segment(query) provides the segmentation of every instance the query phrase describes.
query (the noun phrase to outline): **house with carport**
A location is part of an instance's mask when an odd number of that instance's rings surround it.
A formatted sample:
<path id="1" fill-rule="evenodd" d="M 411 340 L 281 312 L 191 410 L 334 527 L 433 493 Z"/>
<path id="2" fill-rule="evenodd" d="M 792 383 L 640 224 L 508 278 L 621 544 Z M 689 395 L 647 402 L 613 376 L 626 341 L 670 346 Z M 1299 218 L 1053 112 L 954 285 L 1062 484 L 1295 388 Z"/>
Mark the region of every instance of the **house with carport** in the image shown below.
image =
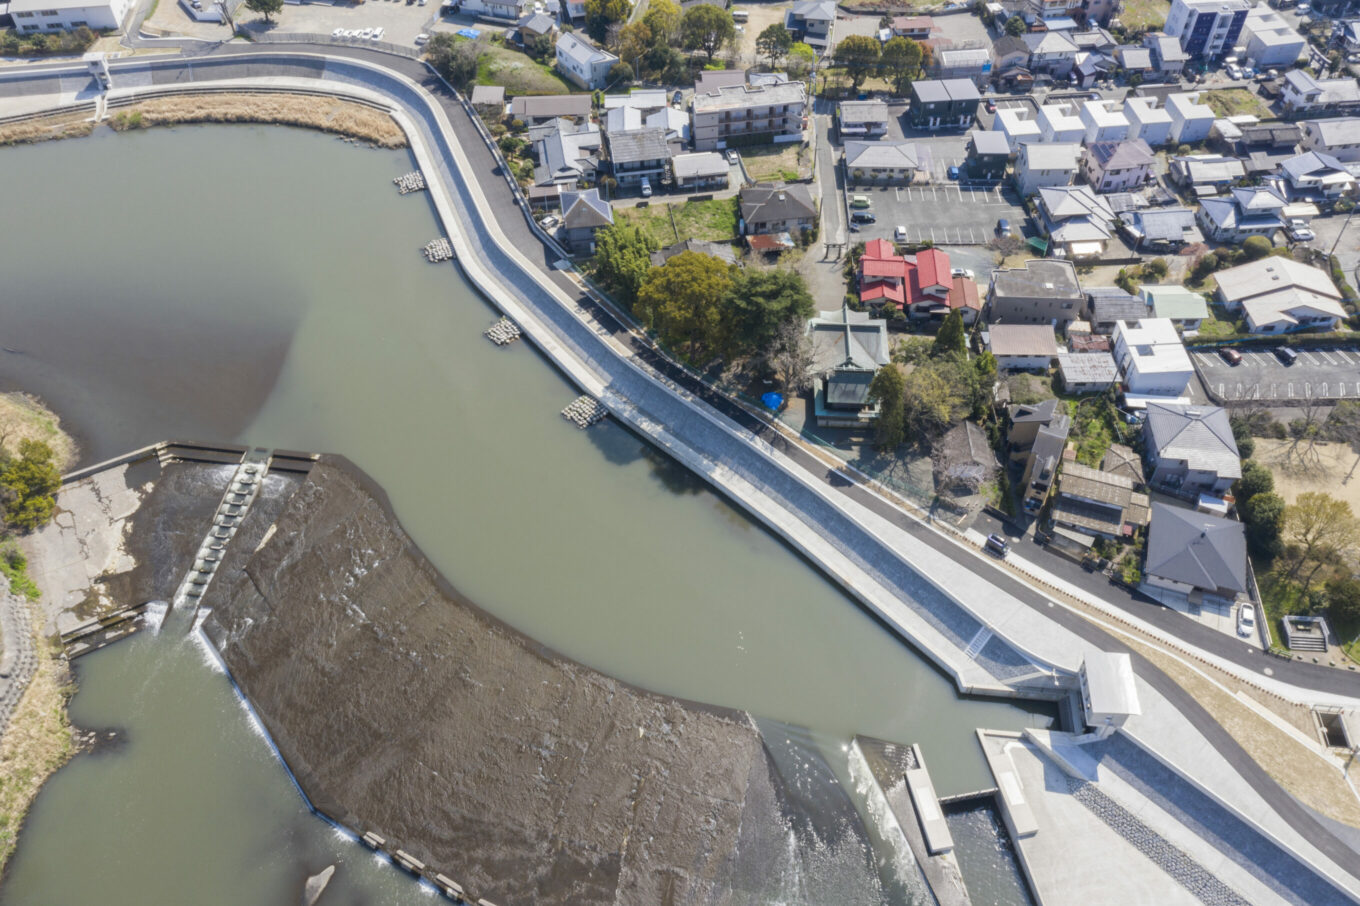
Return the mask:
<path id="1" fill-rule="evenodd" d="M 1152 503 L 1151 508 L 1148 542 L 1143 571 L 1145 588 L 1154 593 L 1170 593 L 1181 596 L 1191 604 L 1230 605 L 1248 589 L 1245 526 L 1240 522 L 1157 501 Z"/>
<path id="2" fill-rule="evenodd" d="M 1151 402 L 1147 404 L 1144 425 L 1145 452 L 1149 466 L 1149 485 L 1191 498 L 1202 494 L 1221 498 L 1241 476 L 1241 461 L 1227 411 L 1217 406 Z"/>

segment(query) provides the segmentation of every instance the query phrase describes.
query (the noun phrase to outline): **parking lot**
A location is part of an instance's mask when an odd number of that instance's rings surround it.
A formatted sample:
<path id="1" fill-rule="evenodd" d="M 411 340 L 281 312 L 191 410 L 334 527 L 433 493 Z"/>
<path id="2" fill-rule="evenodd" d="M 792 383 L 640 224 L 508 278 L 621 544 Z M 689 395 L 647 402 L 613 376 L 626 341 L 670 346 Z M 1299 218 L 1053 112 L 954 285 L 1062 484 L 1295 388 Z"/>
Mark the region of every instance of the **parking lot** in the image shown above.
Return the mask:
<path id="1" fill-rule="evenodd" d="M 1299 359 L 1292 365 L 1286 366 L 1269 350 L 1239 350 L 1243 361 L 1237 366 L 1229 365 L 1217 352 L 1197 351 L 1191 354 L 1206 389 L 1223 401 L 1301 402 L 1311 400 L 1360 399 L 1360 349 L 1296 349 Z"/>
<path id="2" fill-rule="evenodd" d="M 936 244 L 983 245 L 993 238 L 998 218 L 1009 218 L 1013 233 L 1023 221 L 1024 215 L 1012 190 L 996 188 L 968 188 L 951 183 L 936 185 L 893 187 L 847 187 L 848 195 L 862 194 L 870 199 L 869 211 L 875 215 L 876 223 L 860 225 L 855 241 L 883 238 L 915 243 L 928 240 Z M 905 226 L 906 238 L 894 235 L 897 226 Z"/>

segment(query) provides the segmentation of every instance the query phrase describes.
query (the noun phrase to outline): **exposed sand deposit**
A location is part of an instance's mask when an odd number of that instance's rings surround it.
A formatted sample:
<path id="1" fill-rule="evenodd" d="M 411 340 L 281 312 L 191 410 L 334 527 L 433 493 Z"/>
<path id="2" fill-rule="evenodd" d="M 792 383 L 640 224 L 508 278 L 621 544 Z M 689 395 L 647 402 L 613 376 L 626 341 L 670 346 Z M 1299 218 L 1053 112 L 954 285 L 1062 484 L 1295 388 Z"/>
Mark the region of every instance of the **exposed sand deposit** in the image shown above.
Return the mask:
<path id="1" fill-rule="evenodd" d="M 201 123 L 266 123 L 298 126 L 358 139 L 383 148 L 402 148 L 408 144 L 404 132 L 388 114 L 364 105 L 332 98 L 287 94 L 260 94 L 224 93 L 220 94 L 199 94 L 150 99 L 121 108 L 110 116 L 109 123 L 117 131 L 150 126 Z"/>

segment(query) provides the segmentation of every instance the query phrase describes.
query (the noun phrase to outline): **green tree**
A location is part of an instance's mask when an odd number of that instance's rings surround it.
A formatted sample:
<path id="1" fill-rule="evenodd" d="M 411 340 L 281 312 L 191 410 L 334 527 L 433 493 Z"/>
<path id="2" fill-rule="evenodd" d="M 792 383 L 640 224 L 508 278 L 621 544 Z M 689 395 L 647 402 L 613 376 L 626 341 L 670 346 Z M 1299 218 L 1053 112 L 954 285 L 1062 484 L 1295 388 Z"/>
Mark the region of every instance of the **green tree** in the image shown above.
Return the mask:
<path id="1" fill-rule="evenodd" d="M 1232 416 L 1230 420 L 1230 427 L 1241 458 L 1247 461 L 1254 453 L 1254 447 L 1255 441 L 1252 432 L 1250 419 L 1246 417 Z M 1257 468 L 1265 468 L 1256 463 Z"/>
<path id="2" fill-rule="evenodd" d="M 1304 583 L 1306 588 L 1318 571 L 1329 561 L 1350 557 L 1360 543 L 1360 524 L 1352 513 L 1349 503 L 1320 492 L 1306 492 L 1298 495 L 1294 504 L 1285 509 L 1284 536 L 1286 541 L 1297 546 L 1301 556 L 1289 573 L 1293 577 L 1304 564 L 1312 563 L 1313 567 Z"/>
<path id="3" fill-rule="evenodd" d="M 1334 624 L 1353 625 L 1360 622 L 1360 581 L 1353 575 L 1348 574 L 1332 578 L 1326 584 L 1326 589 L 1328 613 Z"/>
<path id="4" fill-rule="evenodd" d="M 1150 276 L 1158 280 L 1165 278 L 1169 271 L 1169 266 L 1167 261 L 1163 258 L 1158 257 L 1147 262 L 1143 267 L 1143 272 L 1146 276 Z"/>
<path id="5" fill-rule="evenodd" d="M 534 60 L 545 63 L 549 62 L 554 57 L 554 41 L 550 34 L 543 34 L 529 37 L 524 44 L 525 53 Z"/>
<path id="6" fill-rule="evenodd" d="M 756 39 L 755 46 L 757 52 L 767 58 L 772 69 L 778 66 L 778 62 L 787 54 L 794 43 L 792 33 L 781 23 L 774 23 L 763 30 Z"/>
<path id="7" fill-rule="evenodd" d="M 651 49 L 653 42 L 651 29 L 643 22 L 634 22 L 623 26 L 618 30 L 616 51 L 622 60 L 631 64 L 641 59 L 645 53 Z"/>
<path id="8" fill-rule="evenodd" d="M 284 4 L 284 0 L 245 0 L 245 4 L 246 8 L 263 16 L 266 23 L 272 23 L 272 16 L 277 14 L 282 11 Z"/>
<path id="9" fill-rule="evenodd" d="M 931 352 L 932 357 L 940 357 L 963 356 L 966 352 L 964 327 L 961 310 L 953 308 L 944 319 L 937 332 Z"/>
<path id="10" fill-rule="evenodd" d="M 457 89 L 464 90 L 476 79 L 482 49 L 479 43 L 459 38 L 449 32 L 436 32 L 427 44 L 427 57 L 436 70 Z"/>
<path id="11" fill-rule="evenodd" d="M 880 73 L 892 84 L 894 95 L 904 95 L 907 87 L 919 74 L 923 57 L 921 45 L 912 39 L 901 37 L 894 37 L 883 45 L 880 60 Z"/>
<path id="12" fill-rule="evenodd" d="M 18 456 L 5 463 L 0 473 L 0 488 L 3 492 L 6 525 L 21 531 L 32 531 L 42 527 L 51 520 L 55 506 L 55 495 L 61 484 L 61 476 L 54 459 L 53 451 L 46 443 L 24 438 L 18 445 Z"/>
<path id="13" fill-rule="evenodd" d="M 651 0 L 642 21 L 650 30 L 654 44 L 661 46 L 670 46 L 678 42 L 681 17 L 680 7 L 672 0 Z"/>
<path id="14" fill-rule="evenodd" d="M 764 349 L 773 342 L 781 324 L 791 320 L 804 322 L 813 315 L 815 306 L 802 275 L 793 269 L 744 269 L 737 272 L 726 305 L 732 336 L 732 347 L 745 351 Z"/>
<path id="15" fill-rule="evenodd" d="M 864 35 L 851 35 L 837 44 L 833 54 L 833 60 L 837 66 L 843 67 L 856 91 L 861 87 L 866 79 L 877 70 L 881 53 L 881 46 L 875 38 Z"/>
<path id="16" fill-rule="evenodd" d="M 585 0 L 585 25 L 587 33 L 597 42 L 603 42 L 607 37 L 610 26 L 627 21 L 632 9 L 631 0 Z"/>
<path id="17" fill-rule="evenodd" d="M 1272 491 L 1261 491 L 1238 504 L 1239 513 L 1246 527 L 1247 542 L 1253 553 L 1265 560 L 1272 560 L 1279 554 L 1286 513 L 1286 504 L 1280 496 Z"/>
<path id="18" fill-rule="evenodd" d="M 875 448 L 882 452 L 890 452 L 902 444 L 906 438 L 904 399 L 905 382 L 902 373 L 896 365 L 890 364 L 879 369 L 869 387 L 869 401 L 879 406 L 880 412 L 875 424 Z"/>
<path id="19" fill-rule="evenodd" d="M 1027 28 L 1023 18 L 1017 15 L 1013 15 L 1006 21 L 1004 29 L 1006 34 L 1017 37 L 1026 33 Z"/>
<path id="20" fill-rule="evenodd" d="M 796 79 L 804 78 L 812 71 L 816 61 L 815 52 L 811 46 L 802 42 L 795 42 L 790 48 L 788 53 L 785 67 L 790 77 Z"/>
<path id="21" fill-rule="evenodd" d="M 1236 483 L 1234 492 L 1239 506 L 1258 494 L 1274 492 L 1274 483 L 1273 476 L 1269 469 L 1254 460 L 1247 459 L 1242 465 L 1242 476 Z"/>
<path id="22" fill-rule="evenodd" d="M 621 302 L 631 307 L 636 300 L 638 291 L 651 269 L 650 253 L 656 250 L 658 244 L 639 228 L 617 222 L 606 229 L 597 233 L 595 258 L 596 276 Z"/>
<path id="23" fill-rule="evenodd" d="M 971 364 L 973 376 L 973 397 L 972 414 L 975 419 L 983 419 L 993 402 L 998 369 L 996 359 L 990 351 L 984 351 L 973 359 Z"/>
<path id="24" fill-rule="evenodd" d="M 909 434 L 924 438 L 932 438 L 941 434 L 963 415 L 969 402 L 965 396 L 969 388 L 958 380 L 959 372 L 956 362 L 932 361 L 918 367 L 906 376 L 904 384 L 904 408 Z"/>
<path id="25" fill-rule="evenodd" d="M 632 82 L 636 76 L 632 66 L 628 62 L 620 61 L 612 66 L 609 71 L 608 77 L 611 85 L 620 86 L 624 86 Z"/>
<path id="26" fill-rule="evenodd" d="M 725 351 L 729 341 L 725 302 L 733 284 L 730 266 L 715 257 L 687 250 L 670 258 L 663 267 L 652 269 L 638 291 L 634 312 L 643 323 L 657 331 L 664 343 L 681 349 L 691 361 L 704 361 Z"/>
<path id="27" fill-rule="evenodd" d="M 680 33 L 683 46 L 687 50 L 702 50 L 706 55 L 707 61 L 711 63 L 716 52 L 735 38 L 736 34 L 734 21 L 728 10 L 705 3 L 692 7 L 683 14 L 680 24 Z"/>
<path id="28" fill-rule="evenodd" d="M 1242 242 L 1241 248 L 1246 259 L 1251 262 L 1267 256 L 1273 251 L 1273 246 L 1269 239 L 1262 236 L 1250 236 Z"/>

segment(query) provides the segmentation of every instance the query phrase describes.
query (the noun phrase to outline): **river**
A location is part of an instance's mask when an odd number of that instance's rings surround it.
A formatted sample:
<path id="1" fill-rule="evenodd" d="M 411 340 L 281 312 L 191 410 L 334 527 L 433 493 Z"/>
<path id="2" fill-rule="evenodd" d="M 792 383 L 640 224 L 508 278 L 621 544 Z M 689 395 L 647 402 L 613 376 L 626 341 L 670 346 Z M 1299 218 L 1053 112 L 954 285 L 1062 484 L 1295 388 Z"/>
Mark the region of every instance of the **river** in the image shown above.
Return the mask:
<path id="1" fill-rule="evenodd" d="M 382 483 L 411 536 L 460 590 L 489 611 L 570 657 L 644 687 L 807 726 L 821 750 L 834 753 L 855 733 L 921 744 L 942 796 L 991 784 L 972 730 L 1046 724 L 1046 710 L 960 698 L 942 675 L 799 557 L 688 473 L 612 422 L 579 432 L 557 414 L 577 392 L 526 342 L 498 349 L 480 335 L 497 316 L 450 265 L 428 265 L 417 250 L 439 232 L 426 195 L 398 196 L 390 178 L 413 168 L 409 153 L 360 148 L 329 136 L 283 128 L 217 125 L 114 135 L 7 149 L 7 209 L 24 215 L 0 219 L 0 317 L 5 325 L 0 387 L 35 392 L 66 418 L 88 463 L 161 439 L 233 439 L 262 446 L 343 453 Z M 81 851 L 78 873 L 111 880 L 97 888 L 104 903 L 172 902 L 158 885 L 227 881 L 258 857 L 274 868 L 259 890 L 209 902 L 292 902 L 295 866 L 368 858 L 307 813 L 235 702 L 228 683 L 170 639 L 147 639 L 119 645 L 78 664 L 73 717 L 82 727 L 117 727 L 127 735 L 111 750 L 76 758 L 40 794 L 0 900 L 35 903 L 17 892 L 42 890 L 78 837 L 104 843 Z M 413 895 L 410 882 L 341 871 L 335 882 L 361 900 Z M 174 675 L 172 708 L 153 689 L 161 675 Z M 158 847 L 137 839 L 154 825 Z M 80 832 L 61 817 L 79 815 Z"/>

